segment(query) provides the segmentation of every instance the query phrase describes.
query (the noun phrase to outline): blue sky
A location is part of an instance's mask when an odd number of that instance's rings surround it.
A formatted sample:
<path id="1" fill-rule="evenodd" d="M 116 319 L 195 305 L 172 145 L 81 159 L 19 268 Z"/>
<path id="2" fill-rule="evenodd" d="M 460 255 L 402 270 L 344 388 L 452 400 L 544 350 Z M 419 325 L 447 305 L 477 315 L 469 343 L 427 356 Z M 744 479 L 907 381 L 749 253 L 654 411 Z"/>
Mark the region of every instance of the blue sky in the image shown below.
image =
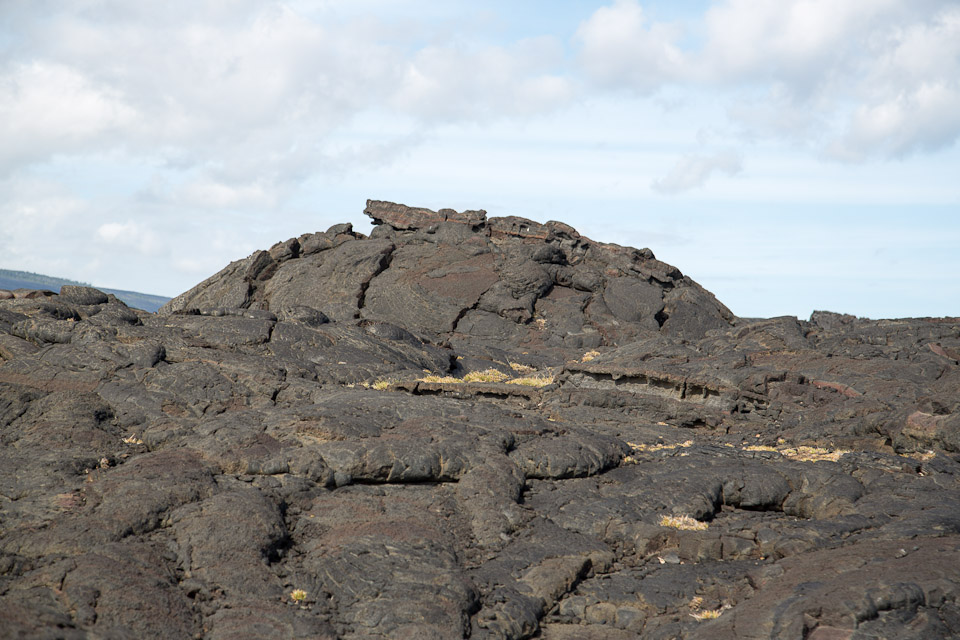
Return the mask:
<path id="1" fill-rule="evenodd" d="M 164 2 L 5 0 L 0 10 L 0 266 L 89 281 L 98 285 L 175 296 L 236 259 L 281 240 L 348 220 L 368 232 L 362 212 L 366 198 L 395 200 L 419 207 L 485 208 L 489 214 L 563 220 L 596 240 L 648 248 L 708 288 L 740 316 L 808 315 L 817 308 L 871 317 L 960 316 L 960 6 L 947 0 L 794 0 L 487 2 L 376 0 L 169 0 Z"/>

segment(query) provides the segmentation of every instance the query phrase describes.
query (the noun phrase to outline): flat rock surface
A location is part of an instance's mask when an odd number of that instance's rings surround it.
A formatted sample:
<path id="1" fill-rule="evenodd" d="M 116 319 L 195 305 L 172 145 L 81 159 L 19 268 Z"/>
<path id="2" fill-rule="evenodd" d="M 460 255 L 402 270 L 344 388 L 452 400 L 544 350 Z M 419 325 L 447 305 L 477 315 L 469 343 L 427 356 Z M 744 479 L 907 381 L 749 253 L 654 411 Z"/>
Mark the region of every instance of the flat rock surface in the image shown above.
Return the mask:
<path id="1" fill-rule="evenodd" d="M 960 319 L 869 320 L 820 311 L 809 318 L 739 319 L 699 285 L 643 250 L 593 242 L 566 225 L 369 201 L 375 231 L 367 238 L 346 225 L 288 240 L 239 260 L 153 314 L 129 309 L 114 297 L 85 287 L 0 298 L 0 638 L 324 638 L 349 640 L 482 638 L 607 639 L 645 638 L 932 639 L 960 637 Z"/>

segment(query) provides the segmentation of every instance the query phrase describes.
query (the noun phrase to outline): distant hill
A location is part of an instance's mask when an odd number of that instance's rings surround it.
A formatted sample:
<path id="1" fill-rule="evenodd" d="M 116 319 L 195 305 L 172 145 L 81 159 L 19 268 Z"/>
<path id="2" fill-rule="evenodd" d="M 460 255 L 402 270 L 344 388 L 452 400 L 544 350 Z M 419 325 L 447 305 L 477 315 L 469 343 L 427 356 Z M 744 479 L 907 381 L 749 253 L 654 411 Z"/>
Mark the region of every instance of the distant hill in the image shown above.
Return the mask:
<path id="1" fill-rule="evenodd" d="M 47 289 L 59 293 L 61 285 L 94 286 L 89 284 L 68 279 L 54 277 L 28 272 L 0 269 L 0 289 L 14 290 L 19 288 L 38 289 Z M 151 312 L 155 312 L 171 298 L 137 292 L 96 287 L 106 293 L 112 294 L 129 306 Z"/>

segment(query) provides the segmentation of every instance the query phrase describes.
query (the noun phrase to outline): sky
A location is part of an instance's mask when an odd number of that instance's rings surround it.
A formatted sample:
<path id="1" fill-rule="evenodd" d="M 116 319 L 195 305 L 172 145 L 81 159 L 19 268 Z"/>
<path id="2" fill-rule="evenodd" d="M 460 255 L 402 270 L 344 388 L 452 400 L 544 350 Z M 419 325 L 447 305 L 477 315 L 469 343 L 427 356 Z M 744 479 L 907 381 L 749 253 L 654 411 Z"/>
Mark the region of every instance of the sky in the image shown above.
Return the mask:
<path id="1" fill-rule="evenodd" d="M 370 223 L 362 212 L 368 197 L 430 208 L 485 209 L 489 216 L 513 215 L 566 222 L 594 240 L 651 249 L 659 259 L 674 265 L 743 317 L 798 316 L 828 310 L 874 318 L 960 315 L 960 4 L 956 0 L 468 1 L 381 0 L 0 0 L 0 268 L 30 271 L 114 288 L 175 296 L 258 248 L 346 221 L 368 234 Z"/>

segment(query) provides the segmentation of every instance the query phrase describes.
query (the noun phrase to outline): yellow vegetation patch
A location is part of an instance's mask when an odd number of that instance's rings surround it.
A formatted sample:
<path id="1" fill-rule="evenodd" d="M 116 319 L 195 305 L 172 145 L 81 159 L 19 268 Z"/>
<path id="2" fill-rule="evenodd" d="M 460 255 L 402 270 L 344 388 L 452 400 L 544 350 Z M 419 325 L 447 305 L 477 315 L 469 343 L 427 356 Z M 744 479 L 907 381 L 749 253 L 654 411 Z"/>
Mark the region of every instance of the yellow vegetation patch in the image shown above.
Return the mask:
<path id="1" fill-rule="evenodd" d="M 841 456 L 851 452 L 848 450 L 840 449 L 832 450 L 820 447 L 806 446 L 800 446 L 795 448 L 785 448 L 780 450 L 781 454 L 788 458 L 803 461 L 821 461 L 826 460 L 833 461 L 837 461 Z"/>
<path id="2" fill-rule="evenodd" d="M 524 376 L 532 374 L 536 372 L 536 369 L 533 367 L 519 363 L 513 362 L 508 362 L 509 366 L 517 373 Z"/>
<path id="3" fill-rule="evenodd" d="M 707 523 L 701 522 L 689 516 L 674 516 L 662 515 L 659 521 L 659 525 L 663 527 L 669 527 L 681 530 L 706 530 L 708 527 Z"/>
<path id="4" fill-rule="evenodd" d="M 295 589 L 290 593 L 290 597 L 294 602 L 299 603 L 303 602 L 307 596 L 307 592 L 302 589 Z"/>
<path id="5" fill-rule="evenodd" d="M 528 376 L 526 377 L 517 378 L 509 380 L 505 383 L 510 384 L 534 387 L 543 387 L 553 383 L 553 377 L 537 376 Z"/>
<path id="6" fill-rule="evenodd" d="M 785 457 L 789 459 L 809 462 L 822 461 L 826 460 L 831 461 L 838 461 L 841 456 L 850 452 L 849 450 L 841 449 L 829 449 L 821 447 L 809 446 L 786 447 L 782 446 L 778 447 L 774 447 L 766 445 L 751 445 L 743 448 L 744 450 L 751 451 L 763 451 L 778 452 Z"/>
<path id="7" fill-rule="evenodd" d="M 487 369 L 482 371 L 476 371 L 468 373 L 461 378 L 456 378 L 451 376 L 429 375 L 419 378 L 417 381 L 433 383 L 494 383 L 505 382 L 509 384 L 537 387 L 543 387 L 553 382 L 552 376 L 536 375 L 510 379 L 509 375 L 495 369 Z"/>
<path id="8" fill-rule="evenodd" d="M 690 447 L 694 444 L 692 440 L 688 440 L 682 443 L 672 444 L 654 444 L 650 445 L 639 443 L 626 442 L 633 449 L 634 453 L 656 452 L 656 451 Z M 633 456 L 629 455 L 623 458 L 623 463 L 628 464 L 635 464 L 640 461 Z"/>
<path id="9" fill-rule="evenodd" d="M 418 379 L 418 381 L 432 383 L 462 383 L 464 380 L 450 376 L 428 375 Z"/>
<path id="10" fill-rule="evenodd" d="M 580 360 L 582 362 L 587 362 L 601 355 L 599 351 L 592 350 L 583 354 Z"/>
<path id="11" fill-rule="evenodd" d="M 501 382 L 510 377 L 508 375 L 495 369 L 487 369 L 487 370 L 471 372 L 466 374 L 463 378 L 463 382 Z"/>
<path id="12" fill-rule="evenodd" d="M 376 381 L 371 385 L 373 389 L 378 390 L 384 390 L 397 383 L 397 380 L 393 379 L 382 379 Z"/>
<path id="13" fill-rule="evenodd" d="M 651 452 L 669 449 L 684 448 L 690 447 L 695 443 L 691 440 L 684 441 L 686 442 L 671 444 L 653 444 L 651 445 L 634 443 L 628 442 L 627 444 L 637 452 Z"/>
<path id="14" fill-rule="evenodd" d="M 723 608 L 717 608 L 719 609 L 711 610 L 695 611 L 688 614 L 695 619 L 699 621 L 710 620 L 718 618 L 723 613 Z"/>

